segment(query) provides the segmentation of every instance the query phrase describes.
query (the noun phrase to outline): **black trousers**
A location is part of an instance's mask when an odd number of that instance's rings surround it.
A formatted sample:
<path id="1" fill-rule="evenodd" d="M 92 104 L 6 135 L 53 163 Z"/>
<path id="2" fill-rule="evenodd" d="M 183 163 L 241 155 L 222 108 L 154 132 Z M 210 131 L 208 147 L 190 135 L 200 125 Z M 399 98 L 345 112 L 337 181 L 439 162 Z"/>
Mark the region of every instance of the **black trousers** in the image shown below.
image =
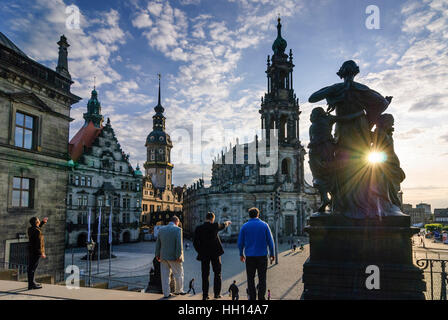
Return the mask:
<path id="1" fill-rule="evenodd" d="M 256 300 L 255 276 L 257 272 L 259 278 L 258 287 L 258 300 L 265 300 L 266 286 L 266 280 L 267 266 L 268 260 L 266 256 L 251 256 L 246 258 L 246 269 L 248 286 L 249 300 Z"/>
<path id="2" fill-rule="evenodd" d="M 239 296 L 237 295 L 233 295 L 232 293 L 232 301 L 237 300 L 239 300 Z"/>
<path id="3" fill-rule="evenodd" d="M 209 286 L 210 265 L 211 263 L 214 274 L 214 295 L 216 296 L 220 295 L 222 282 L 221 267 L 221 257 L 217 257 L 215 258 L 205 258 L 201 261 L 202 283 L 202 289 L 204 297 L 208 296 Z"/>
<path id="4" fill-rule="evenodd" d="M 187 292 L 187 294 L 191 292 L 192 290 L 194 295 L 197 293 L 195 293 L 195 289 L 192 287 L 191 286 Z"/>
<path id="5" fill-rule="evenodd" d="M 34 280 L 35 272 L 38 266 L 40 256 L 34 255 L 29 255 L 28 270 L 27 269 L 28 279 L 28 286 L 31 287 L 37 284 L 35 282 Z"/>

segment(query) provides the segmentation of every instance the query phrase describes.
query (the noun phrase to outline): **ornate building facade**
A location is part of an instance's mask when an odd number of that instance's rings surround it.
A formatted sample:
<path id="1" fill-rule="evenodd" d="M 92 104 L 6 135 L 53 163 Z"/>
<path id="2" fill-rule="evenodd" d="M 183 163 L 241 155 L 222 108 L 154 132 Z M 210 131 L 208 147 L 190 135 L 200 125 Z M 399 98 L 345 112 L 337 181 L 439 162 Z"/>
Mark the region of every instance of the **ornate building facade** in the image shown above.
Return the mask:
<path id="1" fill-rule="evenodd" d="M 138 167 L 134 170 L 129 161 L 129 156 L 124 153 L 119 143 L 109 120 L 103 126 L 103 117 L 101 113 L 101 106 L 95 88 L 87 105 L 87 112 L 83 115 L 85 122 L 82 128 L 74 135 L 69 144 L 69 150 L 72 163 L 72 170 L 69 176 L 67 199 L 67 225 L 66 242 L 68 247 L 79 246 L 85 246 L 87 240 L 89 210 L 91 213 L 91 221 L 92 239 L 96 242 L 96 236 L 98 228 L 98 217 L 101 209 L 102 241 L 107 242 L 109 214 L 113 213 L 113 243 L 119 243 L 137 241 L 139 237 L 140 218 L 141 210 L 142 174 Z"/>
<path id="2" fill-rule="evenodd" d="M 275 215 L 278 214 L 280 235 L 293 235 L 302 234 L 306 219 L 313 211 L 318 201 L 315 191 L 304 179 L 304 160 L 305 150 L 299 138 L 299 104 L 293 89 L 293 63 L 292 50 L 286 55 L 285 50 L 288 43 L 281 36 L 281 24 L 279 18 L 277 27 L 278 35 L 272 46 L 274 54 L 267 59 L 267 92 L 261 100 L 260 108 L 262 137 L 255 136 L 255 141 L 245 144 L 238 143 L 227 152 L 220 155 L 212 166 L 211 186 L 206 188 L 202 179 L 187 189 L 184 195 L 184 204 L 185 228 L 190 234 L 197 225 L 203 222 L 208 211 L 213 211 L 219 221 L 231 220 L 233 224 L 222 234 L 223 238 L 236 238 L 242 225 L 248 220 L 247 209 L 254 206 L 260 209 L 262 219 L 274 227 Z M 276 169 L 267 175 L 262 158 L 271 158 L 275 163 Z M 275 134 L 271 135 L 272 129 Z"/>
<path id="3" fill-rule="evenodd" d="M 29 219 L 34 216 L 49 218 L 48 223 L 44 228 L 47 258 L 41 261 L 38 273 L 56 275 L 56 282 L 64 278 L 64 246 L 66 211 L 66 196 L 69 168 L 67 164 L 68 156 L 67 142 L 69 135 L 70 107 L 81 98 L 71 93 L 70 89 L 73 82 L 68 69 L 68 49 L 69 45 L 65 36 L 60 36 L 58 65 L 55 71 L 32 60 L 4 35 L 0 32 L 0 191 L 0 262 L 6 265 L 27 264 L 28 246 L 27 228 L 30 226 Z"/>
<path id="4" fill-rule="evenodd" d="M 144 225 L 152 226 L 158 223 L 165 223 L 171 215 L 176 214 L 183 220 L 182 211 L 183 195 L 184 187 L 175 187 L 172 183 L 172 173 L 174 165 L 171 162 L 171 150 L 173 146 L 170 136 L 165 130 L 165 123 L 164 108 L 161 104 L 160 79 L 159 74 L 159 80 L 158 103 L 154 109 L 156 112 L 153 117 L 153 129 L 147 137 L 145 145 L 147 152 L 147 160 L 144 165 L 145 171 L 145 176 L 143 179 L 142 221 Z"/>

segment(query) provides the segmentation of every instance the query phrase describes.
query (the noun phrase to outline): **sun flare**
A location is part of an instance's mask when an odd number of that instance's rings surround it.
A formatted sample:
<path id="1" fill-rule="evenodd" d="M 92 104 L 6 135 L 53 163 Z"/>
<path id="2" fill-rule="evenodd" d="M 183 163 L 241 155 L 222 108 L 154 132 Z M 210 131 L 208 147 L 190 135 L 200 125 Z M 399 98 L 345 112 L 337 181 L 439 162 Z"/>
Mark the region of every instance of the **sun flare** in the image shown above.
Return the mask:
<path id="1" fill-rule="evenodd" d="M 386 154 L 383 152 L 370 152 L 368 156 L 368 162 L 373 164 L 385 162 L 387 158 Z"/>

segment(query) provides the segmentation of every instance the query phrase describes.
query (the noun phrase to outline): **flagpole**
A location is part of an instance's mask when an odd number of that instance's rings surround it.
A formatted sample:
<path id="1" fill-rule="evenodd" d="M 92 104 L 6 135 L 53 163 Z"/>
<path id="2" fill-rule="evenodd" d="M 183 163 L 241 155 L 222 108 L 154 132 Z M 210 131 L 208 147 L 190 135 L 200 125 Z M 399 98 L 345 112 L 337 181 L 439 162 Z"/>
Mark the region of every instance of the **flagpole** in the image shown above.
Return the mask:
<path id="1" fill-rule="evenodd" d="M 97 273 L 99 273 L 100 257 L 100 244 L 101 226 L 101 206 L 99 209 L 98 226 L 97 244 L 98 248 L 97 266 Z"/>
<path id="2" fill-rule="evenodd" d="M 88 224 L 88 230 L 87 243 L 90 243 L 91 233 L 91 207 L 89 207 Z M 87 249 L 87 268 L 86 273 L 89 273 L 89 280 L 88 278 L 89 285 L 90 287 L 90 253 L 88 249 L 87 247 Z M 86 244 L 86 248 L 87 246 Z"/>
<path id="3" fill-rule="evenodd" d="M 110 288 L 111 270 L 111 261 L 112 243 L 112 217 L 113 213 L 112 206 L 112 202 L 110 208 L 109 225 L 109 262 L 109 286 Z"/>

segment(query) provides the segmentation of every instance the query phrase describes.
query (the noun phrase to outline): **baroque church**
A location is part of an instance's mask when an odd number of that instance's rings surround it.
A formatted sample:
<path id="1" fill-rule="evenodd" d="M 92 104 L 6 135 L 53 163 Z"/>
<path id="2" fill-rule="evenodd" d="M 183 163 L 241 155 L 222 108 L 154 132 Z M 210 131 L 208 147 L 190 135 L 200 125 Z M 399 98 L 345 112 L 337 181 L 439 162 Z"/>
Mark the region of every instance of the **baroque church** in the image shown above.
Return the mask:
<path id="1" fill-rule="evenodd" d="M 192 234 L 195 228 L 205 220 L 205 214 L 210 211 L 214 212 L 218 221 L 232 220 L 231 226 L 221 233 L 222 239 L 235 240 L 241 227 L 248 219 L 247 210 L 251 207 L 259 207 L 261 219 L 265 220 L 273 230 L 277 217 L 279 225 L 279 236 L 301 235 L 307 219 L 315 209 L 319 201 L 315 189 L 304 180 L 304 156 L 306 152 L 299 138 L 299 117 L 300 113 L 299 102 L 293 90 L 293 57 L 291 49 L 289 55 L 284 52 L 288 44 L 281 34 L 282 26 L 278 18 L 277 37 L 272 45 L 273 55 L 267 59 L 267 91 L 262 99 L 260 108 L 262 137 L 255 136 L 254 142 L 243 144 L 237 143 L 227 151 L 220 154 L 212 164 L 212 175 L 210 187 L 205 187 L 202 178 L 184 192 L 183 210 L 185 218 L 184 227 L 187 233 Z M 270 159 L 271 171 L 266 166 L 266 159 Z"/>
<path id="2" fill-rule="evenodd" d="M 184 187 L 175 187 L 172 183 L 172 173 L 174 165 L 171 162 L 171 150 L 173 146 L 170 136 L 165 130 L 165 123 L 164 108 L 161 103 L 160 80 L 159 74 L 159 80 L 158 103 L 154 109 L 155 113 L 153 117 L 153 129 L 147 137 L 145 145 L 147 152 L 147 160 L 144 165 L 145 171 L 145 175 L 143 179 L 142 220 L 142 225 L 152 227 L 158 224 L 166 224 L 171 216 L 176 214 L 183 222 L 182 207 Z"/>
<path id="3" fill-rule="evenodd" d="M 140 233 L 139 228 L 141 210 L 142 174 L 138 167 L 134 170 L 129 161 L 129 156 L 124 153 L 116 137 L 109 118 L 103 126 L 103 118 L 97 92 L 95 87 L 87 104 L 87 112 L 83 114 L 85 122 L 79 131 L 74 135 L 69 144 L 69 150 L 71 169 L 68 182 L 67 203 L 67 225 L 66 242 L 68 247 L 83 247 L 89 239 L 87 239 L 88 227 L 88 215 L 91 214 L 91 239 L 96 242 L 100 211 L 101 213 L 101 241 L 105 244 L 108 238 L 109 215 L 112 214 L 113 236 L 113 243 L 123 243 L 137 241 Z"/>

